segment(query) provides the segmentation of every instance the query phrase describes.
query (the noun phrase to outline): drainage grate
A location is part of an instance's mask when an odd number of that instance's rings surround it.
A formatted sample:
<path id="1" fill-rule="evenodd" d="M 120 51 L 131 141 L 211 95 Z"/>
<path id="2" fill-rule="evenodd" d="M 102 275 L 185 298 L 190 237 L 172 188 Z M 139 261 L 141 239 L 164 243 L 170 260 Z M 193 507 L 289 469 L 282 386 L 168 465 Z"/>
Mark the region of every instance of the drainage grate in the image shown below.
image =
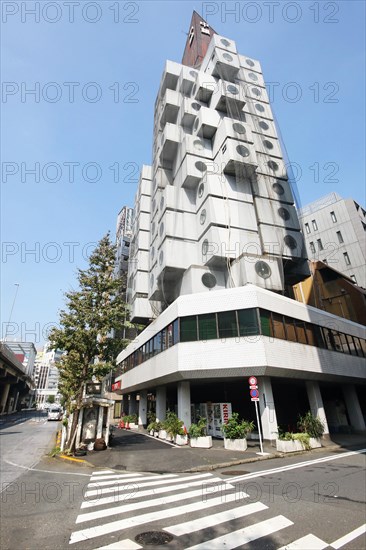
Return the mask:
<path id="1" fill-rule="evenodd" d="M 231 471 L 227 471 L 221 472 L 221 475 L 232 476 L 237 476 L 246 474 L 250 473 L 248 471 L 238 470 L 229 470 Z"/>
<path id="2" fill-rule="evenodd" d="M 135 537 L 135 541 L 139 544 L 149 546 L 147 545 L 155 546 L 167 544 L 173 540 L 173 536 L 171 534 L 159 531 L 151 531 L 147 532 L 141 533 Z"/>

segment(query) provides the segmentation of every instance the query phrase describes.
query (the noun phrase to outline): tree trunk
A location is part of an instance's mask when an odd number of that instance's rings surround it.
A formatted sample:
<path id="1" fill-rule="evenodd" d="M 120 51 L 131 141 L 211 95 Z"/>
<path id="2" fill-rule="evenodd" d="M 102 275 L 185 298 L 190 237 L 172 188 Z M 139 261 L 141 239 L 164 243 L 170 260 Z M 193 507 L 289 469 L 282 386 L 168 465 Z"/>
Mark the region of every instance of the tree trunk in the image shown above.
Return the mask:
<path id="1" fill-rule="evenodd" d="M 73 413 L 72 425 L 66 447 L 72 452 L 75 450 L 75 446 L 78 423 L 80 409 L 76 409 Z"/>

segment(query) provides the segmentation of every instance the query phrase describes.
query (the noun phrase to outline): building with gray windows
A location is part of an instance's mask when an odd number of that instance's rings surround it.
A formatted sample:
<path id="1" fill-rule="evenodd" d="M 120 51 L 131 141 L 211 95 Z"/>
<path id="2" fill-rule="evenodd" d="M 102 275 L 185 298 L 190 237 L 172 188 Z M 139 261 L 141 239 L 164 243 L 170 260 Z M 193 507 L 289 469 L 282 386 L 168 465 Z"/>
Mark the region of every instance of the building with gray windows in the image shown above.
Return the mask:
<path id="1" fill-rule="evenodd" d="M 351 198 L 344 199 L 338 194 L 333 192 L 303 207 L 298 213 L 302 224 L 309 259 L 323 261 L 338 271 L 348 276 L 359 286 L 366 288 L 366 210 Z"/>

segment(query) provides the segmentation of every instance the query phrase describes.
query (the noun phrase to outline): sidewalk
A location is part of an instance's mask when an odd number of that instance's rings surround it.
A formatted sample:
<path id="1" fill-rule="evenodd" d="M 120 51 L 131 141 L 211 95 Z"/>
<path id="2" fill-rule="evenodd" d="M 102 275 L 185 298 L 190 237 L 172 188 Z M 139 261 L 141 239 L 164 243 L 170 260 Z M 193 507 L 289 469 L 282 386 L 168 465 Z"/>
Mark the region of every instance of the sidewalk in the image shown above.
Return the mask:
<path id="1" fill-rule="evenodd" d="M 248 448 L 244 453 L 225 450 L 222 440 L 213 440 L 213 447 L 209 449 L 198 449 L 187 446 L 179 447 L 168 444 L 139 432 L 116 429 L 111 448 L 104 451 L 97 451 L 88 452 L 85 458 L 89 463 L 96 467 L 107 468 L 119 470 L 165 473 L 173 472 L 206 471 L 262 460 L 283 457 L 282 453 L 277 452 L 276 447 L 269 444 L 264 444 L 264 452 L 269 454 L 262 456 L 256 453 L 260 451 L 259 442 L 248 440 Z M 364 445 L 366 447 L 365 435 L 338 434 L 332 437 L 333 441 L 328 441 L 323 449 L 331 451 L 343 448 L 351 448 Z M 320 449 L 304 453 L 308 457 L 314 456 Z"/>

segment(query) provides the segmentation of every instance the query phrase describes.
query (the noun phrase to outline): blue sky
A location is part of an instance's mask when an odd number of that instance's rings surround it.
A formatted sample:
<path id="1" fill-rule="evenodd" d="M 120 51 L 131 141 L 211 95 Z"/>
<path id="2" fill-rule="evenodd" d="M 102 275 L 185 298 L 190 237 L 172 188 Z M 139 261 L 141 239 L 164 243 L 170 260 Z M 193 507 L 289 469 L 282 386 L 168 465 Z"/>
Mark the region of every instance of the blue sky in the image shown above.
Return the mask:
<path id="1" fill-rule="evenodd" d="M 153 1 L 133 2 L 111 1 L 87 2 L 80 0 L 72 12 L 68 2 L 39 2 L 39 22 L 28 10 L 37 9 L 36 2 L 2 2 L 2 171 L 1 194 L 2 264 L 2 323 L 8 321 L 17 282 L 19 289 L 11 321 L 13 337 L 42 344 L 48 324 L 58 322 L 58 310 L 63 306 L 63 292 L 75 287 L 77 267 L 85 268 L 88 251 L 109 230 L 114 234 L 116 215 L 124 204 L 132 206 L 139 166 L 151 163 L 152 131 L 154 102 L 165 60 L 180 61 L 193 8 L 201 13 L 218 33 L 235 40 L 240 53 L 260 60 L 266 81 L 272 83 L 272 104 L 291 161 L 300 167 L 301 174 L 296 184 L 302 206 L 334 190 L 365 205 L 365 114 L 364 110 L 365 66 L 364 2 L 349 0 L 345 2 L 159 2 Z M 39 165 L 39 181 L 26 170 L 34 168 Z M 40 97 L 25 92 L 33 88 Z"/>

